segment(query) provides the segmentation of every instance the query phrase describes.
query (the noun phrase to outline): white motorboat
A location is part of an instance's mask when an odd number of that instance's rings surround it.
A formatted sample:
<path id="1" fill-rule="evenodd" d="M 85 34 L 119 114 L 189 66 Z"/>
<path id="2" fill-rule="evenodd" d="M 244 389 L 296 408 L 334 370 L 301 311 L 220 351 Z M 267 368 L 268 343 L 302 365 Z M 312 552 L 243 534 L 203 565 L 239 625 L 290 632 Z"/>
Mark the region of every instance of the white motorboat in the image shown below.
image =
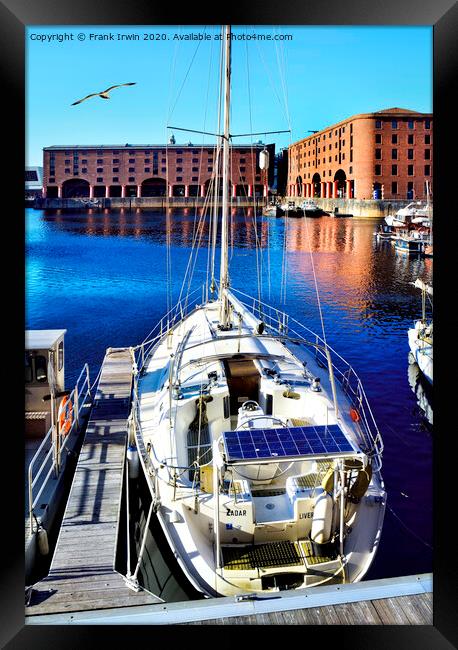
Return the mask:
<path id="1" fill-rule="evenodd" d="M 380 542 L 387 496 L 381 474 L 383 444 L 362 385 L 353 368 L 328 346 L 324 330 L 322 338 L 283 312 L 230 287 L 228 260 L 228 186 L 230 137 L 231 53 L 230 26 L 224 28 L 225 47 L 224 130 L 222 141 L 223 195 L 221 225 L 221 259 L 218 295 L 212 269 L 210 287 L 186 296 L 161 320 L 143 343 L 133 348 L 134 382 L 130 426 L 152 499 L 148 518 L 155 512 L 174 555 L 188 580 L 206 596 L 250 594 L 361 580 L 370 567 Z"/>
<path id="2" fill-rule="evenodd" d="M 306 199 L 299 205 L 300 209 L 304 212 L 305 216 L 310 217 L 319 217 L 324 215 L 326 213 L 311 199 Z"/>
<path id="3" fill-rule="evenodd" d="M 431 207 L 428 203 L 424 204 L 421 202 L 412 202 L 400 209 L 393 215 L 389 215 L 384 218 L 387 225 L 395 227 L 400 227 L 409 225 L 411 223 L 421 224 L 426 221 L 430 221 L 431 217 Z"/>
<path id="4" fill-rule="evenodd" d="M 423 374 L 430 384 L 433 384 L 433 319 L 426 318 L 426 297 L 433 297 L 433 290 L 432 286 L 426 284 L 418 278 L 413 285 L 422 290 L 422 318 L 415 321 L 414 326 L 408 330 L 408 337 L 410 350 L 413 358 L 415 360 Z"/>

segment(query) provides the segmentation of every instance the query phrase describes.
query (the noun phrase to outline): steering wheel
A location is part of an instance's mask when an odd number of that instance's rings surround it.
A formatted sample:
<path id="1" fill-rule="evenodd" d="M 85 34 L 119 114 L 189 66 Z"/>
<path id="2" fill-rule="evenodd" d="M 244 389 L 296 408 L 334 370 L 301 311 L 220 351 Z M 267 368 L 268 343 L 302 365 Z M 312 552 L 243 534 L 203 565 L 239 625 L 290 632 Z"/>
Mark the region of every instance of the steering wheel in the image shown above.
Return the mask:
<path id="1" fill-rule="evenodd" d="M 255 411 L 259 409 L 259 405 L 254 400 L 250 400 L 245 402 L 242 406 L 242 410 L 247 411 Z"/>

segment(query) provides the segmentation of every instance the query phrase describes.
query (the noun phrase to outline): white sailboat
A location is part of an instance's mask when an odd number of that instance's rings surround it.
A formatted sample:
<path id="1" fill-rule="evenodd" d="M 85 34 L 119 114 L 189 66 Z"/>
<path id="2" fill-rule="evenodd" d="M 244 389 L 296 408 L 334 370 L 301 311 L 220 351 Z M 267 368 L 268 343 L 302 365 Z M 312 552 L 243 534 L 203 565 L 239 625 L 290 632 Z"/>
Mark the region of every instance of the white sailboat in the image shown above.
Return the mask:
<path id="1" fill-rule="evenodd" d="M 319 336 L 284 313 L 231 288 L 228 265 L 228 198 L 231 79 L 231 29 L 225 26 L 224 120 L 220 282 L 217 299 L 200 299 L 200 295 L 189 296 L 166 315 L 142 344 L 132 349 L 134 360 L 134 397 L 130 420 L 143 471 L 152 495 L 150 514 L 155 512 L 178 563 L 190 582 L 206 596 L 270 592 L 288 588 L 305 588 L 333 582 L 355 582 L 361 580 L 371 565 L 380 541 L 387 497 L 381 474 L 382 441 L 360 381 L 353 369 Z"/>
<path id="2" fill-rule="evenodd" d="M 433 382 L 433 319 L 426 319 L 426 295 L 433 297 L 433 288 L 418 278 L 413 285 L 422 290 L 422 318 L 415 321 L 414 326 L 408 330 L 409 347 L 413 357 L 423 374 L 431 385 Z"/>

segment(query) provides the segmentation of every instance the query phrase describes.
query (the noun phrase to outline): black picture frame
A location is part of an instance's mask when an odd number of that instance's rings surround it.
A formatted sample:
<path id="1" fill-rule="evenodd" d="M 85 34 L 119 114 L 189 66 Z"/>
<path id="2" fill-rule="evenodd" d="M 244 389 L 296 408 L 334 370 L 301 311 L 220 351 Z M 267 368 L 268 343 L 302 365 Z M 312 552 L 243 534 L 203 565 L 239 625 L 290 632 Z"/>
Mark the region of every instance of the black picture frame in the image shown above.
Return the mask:
<path id="1" fill-rule="evenodd" d="M 17 370 L 8 390 L 16 395 L 14 412 L 4 409 L 4 466 L 12 465 L 13 475 L 9 477 L 2 471 L 4 503 L 0 609 L 0 646 L 11 648 L 89 648 L 128 643 L 131 648 L 141 635 L 150 646 L 168 642 L 179 631 L 187 642 L 215 643 L 218 647 L 235 646 L 232 634 L 211 633 L 202 635 L 202 628 L 195 626 L 176 628 L 139 628 L 91 626 L 24 626 L 23 514 L 22 493 L 23 469 L 23 439 L 21 434 L 23 411 L 22 357 L 24 324 L 23 307 L 24 284 L 23 219 L 25 131 L 24 127 L 25 49 L 24 31 L 27 25 L 174 25 L 211 24 L 352 25 L 432 25 L 434 44 L 434 95 L 435 167 L 434 194 L 435 212 L 442 218 L 435 220 L 436 257 L 434 271 L 436 320 L 441 334 L 436 338 L 434 456 L 434 622 L 432 626 L 347 626 L 320 626 L 315 628 L 321 648 L 332 641 L 342 647 L 433 649 L 458 647 L 458 636 L 456 622 L 458 573 L 454 556 L 455 494 L 453 488 L 453 447 L 457 433 L 453 413 L 453 382 L 448 378 L 453 351 L 447 349 L 457 325 L 450 304 L 449 287 L 456 287 L 453 275 L 453 232 L 446 229 L 455 209 L 453 169 L 451 154 L 456 118 L 453 91 L 456 86 L 458 7 L 452 0 L 423 1 L 419 0 L 373 0 L 320 0 L 295 0 L 287 4 L 271 1 L 231 4 L 226 11 L 220 2 L 215 8 L 161 4 L 145 0 L 102 0 L 73 3 L 50 0 L 4 0 L 0 5 L 0 26 L 3 69 L 3 116 L 4 134 L 12 138 L 6 152 L 8 192 L 3 196 L 8 215 L 6 250 L 12 237 L 16 245 L 13 264 L 4 276 L 4 295 L 8 310 L 16 313 L 10 365 Z M 274 630 L 245 625 L 242 636 L 244 645 L 267 641 Z M 284 643 L 311 643 L 308 629 L 291 637 L 288 630 Z M 284 630 L 276 630 L 277 642 L 285 637 Z M 48 71 L 43 86 L 52 81 L 52 71 Z"/>

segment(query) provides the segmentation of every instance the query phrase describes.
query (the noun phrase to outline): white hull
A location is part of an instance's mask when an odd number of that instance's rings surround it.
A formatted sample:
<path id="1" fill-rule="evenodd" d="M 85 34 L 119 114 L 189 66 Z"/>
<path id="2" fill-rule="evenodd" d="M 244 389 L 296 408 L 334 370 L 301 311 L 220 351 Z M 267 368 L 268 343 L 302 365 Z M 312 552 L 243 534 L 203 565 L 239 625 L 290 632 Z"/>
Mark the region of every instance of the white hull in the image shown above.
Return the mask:
<path id="1" fill-rule="evenodd" d="M 343 455 L 329 453 L 296 457 L 289 460 L 230 464 L 221 442 L 224 432 L 247 426 L 237 406 L 256 396 L 260 411 L 256 416 L 249 415 L 253 429 L 286 431 L 285 426 L 337 425 L 352 444 L 352 459 L 368 460 L 360 448 L 363 419 L 355 423 L 350 416 L 351 394 L 336 383 L 337 419 L 330 376 L 317 361 L 313 350 L 302 349 L 275 336 L 256 333 L 260 321 L 234 299 L 232 316 L 233 328 L 226 331 L 218 330 L 220 302 L 210 302 L 195 310 L 174 327 L 172 335 L 159 337 L 152 349 L 138 378 L 138 400 L 136 437 L 142 465 L 157 508 L 157 514 L 167 539 L 183 571 L 195 587 L 209 596 L 278 590 L 279 585 L 303 588 L 332 581 L 357 581 L 363 577 L 371 563 L 379 543 L 384 515 L 386 496 L 378 462 L 374 461 L 372 477 L 365 493 L 356 504 L 342 504 L 335 488 L 331 492 L 328 516 L 330 529 L 328 543 L 321 548 L 338 550 L 326 560 L 314 558 L 310 543 L 318 497 L 325 494 L 321 482 L 330 464 L 342 462 Z M 286 549 L 298 554 L 291 566 L 279 557 L 269 564 L 247 565 L 243 553 L 253 548 L 259 550 Z M 205 394 L 205 415 L 209 427 L 200 431 L 200 483 L 193 484 L 193 472 L 188 470 L 197 453 L 198 436 L 194 429 L 199 400 Z M 314 392 L 311 387 L 315 376 L 321 377 L 321 392 Z M 229 560 L 231 553 L 242 559 L 240 566 Z M 232 484 L 221 484 L 215 476 L 225 481 L 230 474 Z"/>
<path id="2" fill-rule="evenodd" d="M 433 346 L 432 339 L 425 334 L 425 325 L 423 325 L 422 321 L 416 321 L 415 327 L 408 330 L 409 346 L 413 356 L 424 376 L 430 384 L 433 384 Z"/>

